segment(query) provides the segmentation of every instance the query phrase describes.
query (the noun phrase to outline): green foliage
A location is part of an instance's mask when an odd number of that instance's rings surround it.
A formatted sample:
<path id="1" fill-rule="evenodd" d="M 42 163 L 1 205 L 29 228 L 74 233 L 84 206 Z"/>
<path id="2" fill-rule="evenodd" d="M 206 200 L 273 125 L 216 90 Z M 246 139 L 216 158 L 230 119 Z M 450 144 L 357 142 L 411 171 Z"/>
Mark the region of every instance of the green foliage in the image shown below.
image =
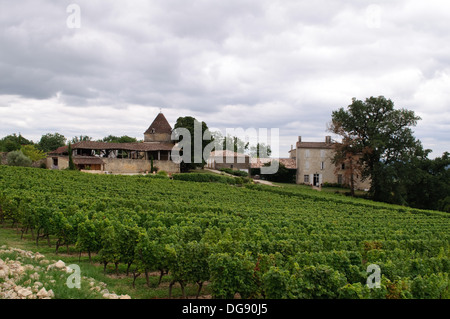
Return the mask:
<path id="1" fill-rule="evenodd" d="M 8 165 L 12 166 L 16 166 L 29 167 L 32 165 L 32 160 L 28 157 L 24 155 L 22 151 L 18 150 L 20 151 L 13 151 L 7 154 L 7 161 Z"/>
<path id="2" fill-rule="evenodd" d="M 225 172 L 232 175 L 242 177 L 248 177 L 248 173 L 244 171 L 238 170 L 234 170 L 230 168 L 221 168 L 220 171 Z"/>
<path id="3" fill-rule="evenodd" d="M 236 293 L 240 294 L 242 298 L 249 298 L 255 295 L 257 288 L 255 277 L 255 265 L 253 262 L 249 253 L 239 253 L 234 256 L 227 253 L 220 253 L 216 254 L 212 254 L 209 260 L 209 266 L 211 270 L 212 290 L 214 297 L 225 299 L 232 299 Z"/>
<path id="4" fill-rule="evenodd" d="M 70 142 L 71 143 L 73 144 L 84 141 L 91 141 L 92 139 L 92 137 L 80 135 L 80 136 L 73 137 Z"/>
<path id="5" fill-rule="evenodd" d="M 162 170 L 161 170 L 157 172 L 157 175 L 164 176 L 164 177 L 168 177 L 168 173 L 166 171 Z"/>
<path id="6" fill-rule="evenodd" d="M 73 155 L 71 143 L 69 143 L 68 148 L 69 160 L 69 164 L 68 169 L 71 170 L 75 170 L 76 168 L 76 167 L 73 161 Z"/>
<path id="7" fill-rule="evenodd" d="M 257 145 L 255 146 L 251 146 L 250 149 L 250 154 L 252 158 L 266 158 L 271 156 L 272 151 L 270 145 L 267 145 L 263 143 L 257 143 Z"/>
<path id="8" fill-rule="evenodd" d="M 326 265 L 320 265 L 316 266 L 308 266 L 301 268 L 296 268 L 294 272 L 291 276 L 288 283 L 288 290 L 289 292 L 288 297 L 292 299 L 333 299 L 338 298 L 340 289 L 345 285 L 347 281 L 345 276 Z"/>
<path id="9" fill-rule="evenodd" d="M 352 154 L 361 154 L 359 162 L 361 166 L 362 176 L 371 179 L 371 192 L 375 200 L 404 204 L 403 180 L 409 175 L 403 168 L 405 163 L 418 156 L 423 156 L 423 149 L 421 143 L 414 138 L 411 127 L 416 125 L 419 119 L 412 111 L 404 109 L 394 109 L 394 103 L 382 96 L 368 98 L 364 101 L 353 99 L 346 111 L 343 107 L 332 113 L 332 123 L 333 131 L 347 137 L 352 141 L 348 148 Z"/>
<path id="10" fill-rule="evenodd" d="M 120 271 L 119 265 L 127 265 L 136 276 L 156 271 L 170 279 L 170 289 L 176 282 L 182 286 L 197 285 L 200 293 L 204 282 L 208 282 L 208 289 L 215 298 L 233 298 L 237 293 L 243 298 L 348 298 L 352 299 L 448 298 L 449 240 L 449 219 L 447 213 L 420 210 L 334 195 L 299 187 L 268 187 L 260 185 L 233 187 L 220 183 L 193 183 L 171 180 L 163 176 L 154 179 L 142 176 L 90 175 L 67 171 L 56 171 L 4 166 L 0 166 L 0 223 L 10 223 L 23 232 L 31 230 L 36 242 L 50 237 L 56 239 L 59 247 L 76 248 L 81 253 L 89 253 L 93 261 L 115 266 L 116 271 Z M 378 264 L 381 270 L 381 288 L 367 288 L 368 264 Z"/>
<path id="11" fill-rule="evenodd" d="M 34 162 L 38 161 L 47 157 L 46 153 L 36 148 L 35 145 L 23 145 L 20 150 L 21 150 L 23 154 L 29 158 Z"/>
<path id="12" fill-rule="evenodd" d="M 295 183 L 296 179 L 296 170 L 290 170 L 286 168 L 284 164 L 280 163 L 278 163 L 279 167 L 277 172 L 274 174 L 262 174 L 262 177 L 266 180 L 275 182 L 286 183 Z M 272 163 L 268 163 L 263 166 L 270 166 L 271 164 Z"/>
<path id="13" fill-rule="evenodd" d="M 242 178 L 238 177 L 235 178 L 226 176 L 210 174 L 194 173 L 183 173 L 179 174 L 174 174 L 173 177 L 174 180 L 178 180 L 194 182 L 203 182 L 201 183 L 209 182 L 213 182 L 227 184 L 240 184 L 249 183 L 249 179 Z"/>
<path id="14" fill-rule="evenodd" d="M 179 143 L 180 139 L 185 142 L 187 142 L 183 140 L 188 137 L 181 138 L 177 133 L 177 129 L 183 128 L 188 130 L 190 134 L 190 149 L 191 157 L 189 162 L 185 161 L 181 161 L 180 167 L 181 171 L 185 172 L 198 167 L 203 167 L 206 163 L 207 158 L 203 158 L 203 153 L 207 145 L 212 142 L 212 138 L 211 141 L 203 138 L 210 132 L 206 123 L 197 121 L 195 118 L 188 116 L 184 117 L 179 117 L 174 127 L 175 136 L 173 141 Z M 201 127 L 201 144 L 196 143 L 195 136 L 195 126 L 198 125 Z M 195 154 L 197 153 L 201 154 L 201 161 L 196 161 Z M 181 150 L 180 154 L 182 155 L 186 150 Z"/>
<path id="15" fill-rule="evenodd" d="M 109 135 L 101 140 L 100 140 L 101 142 L 114 143 L 133 143 L 137 142 L 137 139 L 133 137 L 125 136 L 118 137 L 118 136 Z"/>
<path id="16" fill-rule="evenodd" d="M 9 135 L 1 139 L 0 140 L 0 152 L 10 152 L 20 150 L 23 145 L 33 145 L 33 141 L 25 139 L 19 132 L 19 135 L 16 135 L 15 133 L 11 135 Z"/>
<path id="17" fill-rule="evenodd" d="M 62 135 L 58 133 L 48 133 L 44 135 L 43 135 L 40 140 L 38 144 L 38 148 L 42 151 L 44 152 L 48 152 L 53 151 L 60 147 L 64 146 L 66 142 L 66 138 Z"/>

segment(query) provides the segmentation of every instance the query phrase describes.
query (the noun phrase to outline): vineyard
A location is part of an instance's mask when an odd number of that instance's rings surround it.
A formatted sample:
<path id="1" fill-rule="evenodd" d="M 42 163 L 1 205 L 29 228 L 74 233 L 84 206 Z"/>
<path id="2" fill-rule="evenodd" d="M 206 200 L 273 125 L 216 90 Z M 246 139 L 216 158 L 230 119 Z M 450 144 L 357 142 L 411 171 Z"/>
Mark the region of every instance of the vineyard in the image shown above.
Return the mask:
<path id="1" fill-rule="evenodd" d="M 56 241 L 56 251 L 76 251 L 100 262 L 106 267 L 124 265 L 129 276 L 148 276 L 152 272 L 159 272 L 160 279 L 170 277 L 169 296 L 174 285 L 180 286 L 183 292 L 186 285 L 196 285 L 200 296 L 206 282 L 214 298 L 233 298 L 238 294 L 243 298 L 383 298 L 449 298 L 450 238 L 450 216 L 446 213 L 418 210 L 296 188 L 273 187 L 251 184 L 234 185 L 221 183 L 180 181 L 162 177 L 138 176 L 93 175 L 76 172 L 0 166 L 0 223 L 7 227 L 19 227 L 23 234 L 31 234 L 37 245 L 44 245 L 51 239 Z M 366 284 L 368 276 L 367 267 L 372 264 L 379 265 L 381 272 L 381 284 L 379 288 L 369 288 Z"/>

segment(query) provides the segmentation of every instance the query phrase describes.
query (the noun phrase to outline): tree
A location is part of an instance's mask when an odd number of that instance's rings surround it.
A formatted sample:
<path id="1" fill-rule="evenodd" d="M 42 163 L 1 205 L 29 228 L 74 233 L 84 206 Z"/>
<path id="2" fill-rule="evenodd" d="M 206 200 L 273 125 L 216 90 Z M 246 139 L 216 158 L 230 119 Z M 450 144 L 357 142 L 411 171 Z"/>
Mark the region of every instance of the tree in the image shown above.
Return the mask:
<path id="1" fill-rule="evenodd" d="M 272 153 L 270 145 L 267 145 L 263 143 L 259 143 L 255 146 L 251 146 L 250 149 L 250 154 L 253 158 L 270 157 L 271 153 Z"/>
<path id="2" fill-rule="evenodd" d="M 335 163 L 335 174 L 344 166 L 344 178 L 350 189 L 351 196 L 355 196 L 355 176 L 361 174 L 362 165 L 359 159 L 361 156 L 361 152 L 358 147 L 358 137 L 350 134 L 344 130 L 340 123 L 332 122 L 327 130 L 342 137 L 342 143 L 334 143 L 334 155 L 331 160 L 334 165 Z"/>
<path id="3" fill-rule="evenodd" d="M 101 140 L 100 140 L 101 142 L 114 143 L 133 143 L 137 142 L 137 139 L 133 137 L 125 136 L 118 137 L 116 136 L 110 135 L 106 137 L 105 137 Z"/>
<path id="4" fill-rule="evenodd" d="M 13 151 L 7 154 L 7 161 L 8 165 L 13 166 L 15 166 L 30 167 L 32 163 L 32 160 L 26 156 L 20 150 L 18 151 Z"/>
<path id="5" fill-rule="evenodd" d="M 225 150 L 229 150 L 238 153 L 243 153 L 247 150 L 249 149 L 249 142 L 246 142 L 240 139 L 239 137 L 233 136 L 228 135 L 228 136 L 224 138 L 222 142 L 223 144 L 223 149 Z"/>
<path id="6" fill-rule="evenodd" d="M 80 135 L 79 137 L 77 136 L 72 138 L 71 143 L 73 144 L 83 141 L 91 141 L 92 139 L 92 137 Z"/>
<path id="7" fill-rule="evenodd" d="M 173 142 L 180 142 L 180 140 L 182 133 L 180 135 L 181 130 L 176 130 L 185 128 L 190 134 L 190 141 L 182 141 L 185 142 L 189 142 L 190 148 L 190 158 L 186 161 L 183 160 L 180 164 L 180 171 L 187 171 L 190 169 L 194 169 L 198 167 L 202 167 L 206 164 L 206 160 L 203 156 L 203 152 L 206 146 L 213 141 L 212 135 L 210 140 L 202 138 L 210 134 L 207 124 L 204 122 L 200 122 L 192 117 L 189 116 L 185 117 L 179 117 L 174 127 L 174 131 Z M 200 132 L 195 132 L 196 127 L 201 128 L 201 135 L 197 137 L 195 133 L 199 134 Z M 183 156 L 183 153 L 189 149 L 184 149 L 180 151 L 180 155 Z M 201 159 L 196 158 L 196 154 L 199 155 L 201 154 Z M 201 143 L 196 143 L 196 139 L 201 141 Z M 182 139 L 186 138 L 184 135 Z"/>
<path id="8" fill-rule="evenodd" d="M 11 135 L 9 135 L 0 140 L 0 152 L 9 152 L 13 151 L 20 150 L 22 145 L 33 145 L 33 142 L 24 138 L 21 134 L 17 135 L 15 133 Z"/>
<path id="9" fill-rule="evenodd" d="M 49 152 L 55 150 L 60 147 L 64 146 L 66 142 L 66 138 L 62 135 L 58 133 L 54 133 L 54 134 L 49 133 L 47 134 L 42 136 L 38 144 L 38 148 L 43 151 L 45 152 Z"/>
<path id="10" fill-rule="evenodd" d="M 446 152 L 441 156 L 434 159 L 424 158 L 414 158 L 409 165 L 404 168 L 408 171 L 408 178 L 405 183 L 406 199 L 409 205 L 416 208 L 438 210 L 450 212 L 450 208 L 448 205 L 450 202 L 450 153 Z"/>
<path id="11" fill-rule="evenodd" d="M 274 174 L 261 174 L 266 180 L 274 182 L 287 183 L 294 183 L 295 181 L 296 170 L 290 170 L 286 168 L 284 164 L 280 163 L 278 163 L 278 171 Z M 263 165 L 267 167 L 271 165 L 273 163 L 267 163 Z"/>
<path id="12" fill-rule="evenodd" d="M 75 165 L 73 161 L 72 147 L 70 141 L 68 147 L 69 160 L 69 164 L 68 169 L 70 170 L 74 170 L 76 169 Z"/>
<path id="13" fill-rule="evenodd" d="M 35 145 L 23 145 L 20 150 L 21 150 L 23 154 L 29 158 L 34 162 L 38 161 L 47 157 L 46 153 L 36 148 Z"/>
<path id="14" fill-rule="evenodd" d="M 404 109 L 394 109 L 394 103 L 382 96 L 368 98 L 364 101 L 353 98 L 346 111 L 343 107 L 332 113 L 332 127 L 339 127 L 349 136 L 354 138 L 352 145 L 356 154 L 361 153 L 359 161 L 362 167 L 362 177 L 371 179 L 371 194 L 375 200 L 401 203 L 403 199 L 402 183 L 404 178 L 402 166 L 416 156 L 423 156 L 424 152 L 420 141 L 416 140 L 410 127 L 415 126 L 420 118 L 411 111 Z"/>

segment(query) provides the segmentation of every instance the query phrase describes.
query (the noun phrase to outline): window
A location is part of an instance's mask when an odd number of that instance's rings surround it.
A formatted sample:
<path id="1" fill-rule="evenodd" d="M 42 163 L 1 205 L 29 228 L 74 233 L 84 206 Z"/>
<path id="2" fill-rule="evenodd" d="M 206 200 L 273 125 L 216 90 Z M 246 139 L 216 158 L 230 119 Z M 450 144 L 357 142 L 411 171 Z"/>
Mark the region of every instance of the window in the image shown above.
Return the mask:
<path id="1" fill-rule="evenodd" d="M 321 150 L 320 153 L 321 158 L 324 158 L 325 156 L 325 150 Z"/>
<path id="2" fill-rule="evenodd" d="M 325 168 L 325 162 L 321 162 L 321 170 L 324 170 Z"/>
<path id="3" fill-rule="evenodd" d="M 343 170 L 345 170 L 345 163 L 342 163 L 341 168 Z"/>
<path id="4" fill-rule="evenodd" d="M 340 174 L 338 176 L 338 184 L 341 184 L 342 186 L 343 182 L 343 176 L 344 175 Z"/>
<path id="5" fill-rule="evenodd" d="M 304 175 L 304 183 L 309 183 L 309 175 Z"/>
<path id="6" fill-rule="evenodd" d="M 308 158 L 310 157 L 310 151 L 309 150 L 305 150 L 305 157 Z"/>
<path id="7" fill-rule="evenodd" d="M 305 161 L 305 169 L 308 170 L 309 170 L 309 161 Z"/>

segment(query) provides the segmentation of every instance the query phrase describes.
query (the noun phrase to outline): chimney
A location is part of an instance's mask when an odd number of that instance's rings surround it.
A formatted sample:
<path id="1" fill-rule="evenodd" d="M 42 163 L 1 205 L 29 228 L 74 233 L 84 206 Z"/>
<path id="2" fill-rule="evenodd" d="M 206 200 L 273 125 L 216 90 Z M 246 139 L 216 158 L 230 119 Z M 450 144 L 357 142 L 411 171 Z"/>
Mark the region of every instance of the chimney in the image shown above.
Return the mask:
<path id="1" fill-rule="evenodd" d="M 331 136 L 326 136 L 325 139 L 325 141 L 327 144 L 331 144 Z"/>
<path id="2" fill-rule="evenodd" d="M 298 142 L 301 142 L 301 136 L 298 136 Z"/>

